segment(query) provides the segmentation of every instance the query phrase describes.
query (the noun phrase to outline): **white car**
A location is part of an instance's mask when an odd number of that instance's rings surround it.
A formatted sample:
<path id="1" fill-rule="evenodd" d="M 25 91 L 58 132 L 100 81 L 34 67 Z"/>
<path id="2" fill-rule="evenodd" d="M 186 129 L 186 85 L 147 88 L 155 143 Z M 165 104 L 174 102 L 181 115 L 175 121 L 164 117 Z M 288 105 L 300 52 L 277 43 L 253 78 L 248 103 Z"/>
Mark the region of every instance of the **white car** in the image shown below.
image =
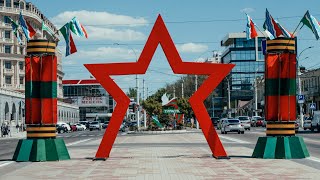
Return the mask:
<path id="1" fill-rule="evenodd" d="M 57 125 L 66 127 L 69 133 L 71 130 L 71 129 L 70 125 L 64 122 L 57 122 Z"/>
<path id="2" fill-rule="evenodd" d="M 314 129 L 317 129 L 318 132 L 320 132 L 320 111 L 314 111 L 314 115 L 312 120 L 311 121 L 311 131 L 314 131 Z"/>
<path id="3" fill-rule="evenodd" d="M 250 118 L 247 116 L 239 116 L 235 118 L 238 119 L 239 119 L 241 123 L 244 127 L 245 130 L 250 130 L 251 126 Z"/>
<path id="4" fill-rule="evenodd" d="M 222 122 L 221 133 L 222 134 L 227 134 L 227 132 L 238 132 L 238 134 L 244 134 L 244 127 L 240 122 L 240 120 L 236 119 L 227 119 Z"/>
<path id="5" fill-rule="evenodd" d="M 77 131 L 82 131 L 86 129 L 86 127 L 84 125 L 80 124 L 76 124 Z"/>

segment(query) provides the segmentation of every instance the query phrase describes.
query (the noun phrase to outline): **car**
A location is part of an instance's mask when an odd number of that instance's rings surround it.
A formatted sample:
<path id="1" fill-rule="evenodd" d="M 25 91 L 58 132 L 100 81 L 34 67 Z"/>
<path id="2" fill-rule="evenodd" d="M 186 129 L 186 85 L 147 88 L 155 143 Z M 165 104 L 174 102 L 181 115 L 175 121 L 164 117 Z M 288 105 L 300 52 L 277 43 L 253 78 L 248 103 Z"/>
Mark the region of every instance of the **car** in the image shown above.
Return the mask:
<path id="1" fill-rule="evenodd" d="M 253 116 L 251 119 L 251 125 L 252 127 L 256 127 L 257 118 L 258 119 L 262 117 L 260 116 Z"/>
<path id="2" fill-rule="evenodd" d="M 229 119 L 227 118 L 223 118 L 219 120 L 218 119 L 217 125 L 217 129 L 221 129 L 223 121 Z"/>
<path id="3" fill-rule="evenodd" d="M 105 129 L 108 127 L 109 122 L 105 122 L 102 124 L 102 128 Z"/>
<path id="4" fill-rule="evenodd" d="M 77 131 L 83 131 L 87 128 L 85 126 L 79 123 L 77 124 L 75 124 L 77 129 Z"/>
<path id="5" fill-rule="evenodd" d="M 71 124 L 73 125 L 70 125 L 71 129 L 71 131 L 77 131 L 77 128 L 75 124 Z"/>
<path id="6" fill-rule="evenodd" d="M 57 122 L 57 125 L 61 126 L 65 126 L 67 128 L 67 132 L 70 132 L 71 130 L 71 129 L 70 125 L 64 122 Z"/>
<path id="7" fill-rule="evenodd" d="M 137 121 L 133 121 L 129 123 L 128 126 L 130 131 L 133 131 L 138 130 Z"/>
<path id="8" fill-rule="evenodd" d="M 256 127 L 260 127 L 258 126 L 265 127 L 266 126 L 265 119 L 266 118 L 257 118 L 255 125 L 256 123 Z"/>
<path id="9" fill-rule="evenodd" d="M 298 133 L 300 124 L 298 121 L 295 121 L 295 132 Z"/>
<path id="10" fill-rule="evenodd" d="M 244 134 L 245 128 L 244 130 L 244 126 L 245 125 L 241 124 L 240 120 L 236 119 L 226 119 L 228 120 L 224 120 L 222 124 L 221 130 L 221 134 L 227 134 L 227 132 L 237 132 L 239 134 Z"/>
<path id="11" fill-rule="evenodd" d="M 217 123 L 219 119 L 219 117 L 211 117 L 211 120 L 214 126 L 217 126 Z"/>
<path id="12" fill-rule="evenodd" d="M 317 129 L 317 132 L 320 132 L 320 111 L 314 111 L 314 113 L 313 117 L 311 121 L 311 131 L 315 131 L 313 130 Z"/>
<path id="13" fill-rule="evenodd" d="M 66 126 L 60 125 L 57 124 L 56 127 L 56 132 L 60 133 L 64 133 L 68 132 L 68 130 Z"/>
<path id="14" fill-rule="evenodd" d="M 311 123 L 312 119 L 310 118 L 311 119 L 304 120 L 303 126 L 304 130 L 309 130 L 307 129 L 311 130 Z"/>
<path id="15" fill-rule="evenodd" d="M 249 116 L 239 116 L 234 119 L 239 119 L 241 123 L 244 127 L 245 130 L 250 130 L 251 126 L 251 124 Z"/>
<path id="16" fill-rule="evenodd" d="M 90 131 L 95 130 L 101 130 L 101 126 L 100 121 L 94 121 L 90 123 L 89 127 Z"/>

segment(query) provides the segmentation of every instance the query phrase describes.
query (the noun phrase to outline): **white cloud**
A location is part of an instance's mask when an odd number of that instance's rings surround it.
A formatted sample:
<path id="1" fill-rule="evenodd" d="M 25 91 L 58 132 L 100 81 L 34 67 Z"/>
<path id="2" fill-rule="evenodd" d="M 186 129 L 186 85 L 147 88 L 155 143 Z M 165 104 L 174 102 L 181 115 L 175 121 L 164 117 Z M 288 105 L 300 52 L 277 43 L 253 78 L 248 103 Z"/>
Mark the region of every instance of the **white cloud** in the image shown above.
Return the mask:
<path id="1" fill-rule="evenodd" d="M 182 53 L 200 53 L 204 52 L 208 50 L 208 46 L 206 45 L 201 44 L 189 43 L 184 43 L 186 44 L 176 45 L 176 46 L 179 52 Z"/>
<path id="2" fill-rule="evenodd" d="M 252 9 L 254 8 L 246 7 L 248 8 L 244 8 L 240 10 L 240 12 L 245 13 L 250 13 L 256 10 Z"/>
<path id="3" fill-rule="evenodd" d="M 122 41 L 135 41 L 144 40 L 147 38 L 146 37 L 143 33 L 129 29 L 119 30 L 108 28 L 102 28 L 98 27 L 88 26 L 86 29 L 89 37 L 87 38 L 89 39 L 81 38 L 77 38 L 77 39 L 85 41 L 89 40 L 92 41 L 103 40 Z"/>
<path id="4" fill-rule="evenodd" d="M 83 10 L 79 11 L 66 11 L 59 14 L 51 19 L 53 23 L 62 25 L 69 21 L 74 17 L 78 17 L 76 18 L 84 25 L 111 25 L 130 26 L 138 26 L 147 25 L 145 24 L 149 22 L 144 18 L 140 17 L 134 17 L 123 15 L 114 14 L 106 12 L 102 12 L 90 11 Z"/>

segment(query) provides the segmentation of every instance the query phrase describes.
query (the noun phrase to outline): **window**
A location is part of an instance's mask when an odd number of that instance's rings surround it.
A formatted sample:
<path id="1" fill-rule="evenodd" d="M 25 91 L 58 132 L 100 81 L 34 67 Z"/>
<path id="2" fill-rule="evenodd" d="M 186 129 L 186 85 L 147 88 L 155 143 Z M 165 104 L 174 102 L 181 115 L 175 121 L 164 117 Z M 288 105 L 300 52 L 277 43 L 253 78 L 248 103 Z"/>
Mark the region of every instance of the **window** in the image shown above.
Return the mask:
<path id="1" fill-rule="evenodd" d="M 11 23 L 9 18 L 6 16 L 4 16 L 4 21 L 6 24 L 10 24 Z"/>
<path id="2" fill-rule="evenodd" d="M 11 61 L 5 61 L 5 68 L 7 69 L 11 69 Z"/>
<path id="3" fill-rule="evenodd" d="M 24 54 L 24 47 L 20 47 L 19 50 L 20 50 L 20 54 Z"/>
<path id="4" fill-rule="evenodd" d="M 5 38 L 7 39 L 11 39 L 11 31 L 6 30 L 5 33 Z"/>
<path id="5" fill-rule="evenodd" d="M 6 7 L 11 7 L 11 0 L 6 0 Z"/>
<path id="6" fill-rule="evenodd" d="M 22 70 L 24 69 L 24 65 L 23 62 L 19 62 L 19 69 Z"/>
<path id="7" fill-rule="evenodd" d="M 0 6 L 2 6 L 3 8 L 4 4 L 4 0 L 0 0 Z"/>
<path id="8" fill-rule="evenodd" d="M 11 46 L 9 45 L 5 45 L 5 53 L 11 53 Z"/>
<path id="9" fill-rule="evenodd" d="M 11 84 L 11 77 L 13 76 L 5 76 L 5 83 L 7 84 Z"/>
<path id="10" fill-rule="evenodd" d="M 24 77 L 20 77 L 20 85 L 23 85 L 24 83 Z"/>

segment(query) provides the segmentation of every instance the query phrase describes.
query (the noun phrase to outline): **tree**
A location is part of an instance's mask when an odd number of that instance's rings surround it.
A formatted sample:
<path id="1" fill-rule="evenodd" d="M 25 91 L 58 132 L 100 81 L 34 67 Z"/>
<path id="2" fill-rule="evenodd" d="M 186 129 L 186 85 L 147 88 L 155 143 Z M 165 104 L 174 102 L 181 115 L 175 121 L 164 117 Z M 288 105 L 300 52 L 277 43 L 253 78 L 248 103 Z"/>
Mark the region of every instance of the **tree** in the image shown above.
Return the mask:
<path id="1" fill-rule="evenodd" d="M 127 95 L 129 98 L 136 98 L 137 94 L 137 90 L 134 88 L 129 88 L 129 92 L 128 90 Z"/>

